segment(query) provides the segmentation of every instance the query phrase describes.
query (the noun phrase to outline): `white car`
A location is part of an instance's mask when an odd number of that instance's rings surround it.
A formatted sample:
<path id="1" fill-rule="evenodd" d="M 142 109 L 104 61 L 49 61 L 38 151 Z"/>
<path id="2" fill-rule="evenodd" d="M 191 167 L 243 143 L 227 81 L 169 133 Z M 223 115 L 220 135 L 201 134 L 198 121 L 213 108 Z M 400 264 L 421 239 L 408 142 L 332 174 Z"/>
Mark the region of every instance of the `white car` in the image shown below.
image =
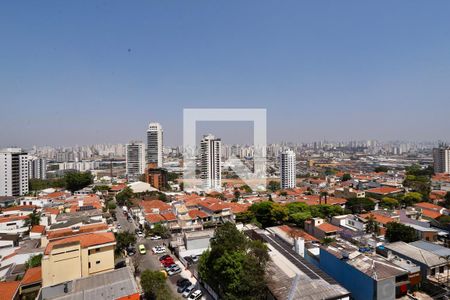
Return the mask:
<path id="1" fill-rule="evenodd" d="M 176 274 L 181 273 L 181 269 L 178 265 L 174 267 L 168 271 L 168 275 L 171 276 L 175 275 Z"/>
<path id="2" fill-rule="evenodd" d="M 166 251 L 165 247 L 161 246 L 155 246 L 157 247 L 153 247 L 152 250 L 155 254 L 161 254 L 166 252 Z"/>
<path id="3" fill-rule="evenodd" d="M 144 236 L 144 234 L 140 231 L 138 231 L 137 234 L 138 237 L 143 238 Z"/>
<path id="4" fill-rule="evenodd" d="M 161 236 L 155 235 L 153 236 L 151 236 L 150 239 L 153 240 L 160 240 L 161 238 Z"/>
<path id="5" fill-rule="evenodd" d="M 187 298 L 188 298 L 191 293 L 191 291 L 192 293 L 195 287 L 195 284 L 191 284 L 190 286 L 186 287 L 182 294 L 182 297 Z"/>
<path id="6" fill-rule="evenodd" d="M 193 300 L 197 300 L 201 298 L 203 294 L 201 290 L 195 290 L 189 297 L 188 299 Z"/>
<path id="7" fill-rule="evenodd" d="M 118 228 L 116 229 L 121 229 L 121 225 L 119 224 L 118 223 L 116 227 Z"/>

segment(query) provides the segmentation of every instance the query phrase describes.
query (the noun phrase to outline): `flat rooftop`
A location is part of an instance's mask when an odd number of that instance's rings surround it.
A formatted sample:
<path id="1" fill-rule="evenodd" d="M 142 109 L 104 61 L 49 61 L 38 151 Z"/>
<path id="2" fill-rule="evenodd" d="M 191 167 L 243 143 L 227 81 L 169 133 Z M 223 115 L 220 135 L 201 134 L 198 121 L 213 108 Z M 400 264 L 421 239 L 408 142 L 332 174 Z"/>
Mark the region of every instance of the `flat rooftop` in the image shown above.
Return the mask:
<path id="1" fill-rule="evenodd" d="M 293 247 L 280 238 L 272 235 L 269 232 L 261 230 L 255 230 L 256 235 L 267 243 L 269 248 L 269 254 L 271 258 L 267 266 L 268 287 L 276 299 L 304 299 L 308 300 L 323 299 L 339 299 L 350 295 L 350 292 L 340 285 L 332 278 L 318 268 L 308 262 L 302 257 L 291 249 Z"/>
<path id="2" fill-rule="evenodd" d="M 122 268 L 120 269 L 100 274 L 78 279 L 64 283 L 48 287 L 42 288 L 38 298 L 41 300 L 45 299 L 66 300 L 104 300 L 115 299 L 137 293 L 138 291 L 137 285 L 133 277 L 129 268 Z M 64 292 L 65 285 L 67 285 L 67 293 Z"/>

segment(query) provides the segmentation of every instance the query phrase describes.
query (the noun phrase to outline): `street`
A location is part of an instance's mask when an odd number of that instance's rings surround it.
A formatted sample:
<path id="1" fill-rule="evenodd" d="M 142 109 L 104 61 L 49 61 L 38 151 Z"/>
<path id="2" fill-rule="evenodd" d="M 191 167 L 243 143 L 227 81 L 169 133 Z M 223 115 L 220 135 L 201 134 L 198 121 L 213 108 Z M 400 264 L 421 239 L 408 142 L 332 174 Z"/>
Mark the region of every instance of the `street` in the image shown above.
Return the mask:
<path id="1" fill-rule="evenodd" d="M 154 270 L 161 270 L 162 268 L 158 258 L 164 254 L 155 255 L 151 249 L 156 246 L 166 244 L 166 250 L 169 240 L 152 240 L 136 236 L 136 247 L 143 244 L 147 250 L 147 254 L 142 255 L 137 251 L 135 255 L 131 257 L 131 261 L 137 260 L 141 272 L 147 269 Z M 189 279 L 192 283 L 196 284 L 197 280 L 192 274 L 175 256 L 168 252 L 165 254 L 171 254 L 175 261 L 175 263 L 179 265 L 182 270 L 182 272 L 176 275 L 168 277 L 168 285 L 176 299 L 183 299 L 180 293 L 177 292 L 177 288 L 176 281 L 182 277 Z M 128 231 L 135 234 L 135 230 L 139 226 L 134 222 L 129 222 L 123 213 L 122 209 L 118 207 L 116 210 L 117 223 L 121 225 L 119 232 Z M 204 295 L 201 299 L 210 299 L 205 291 L 202 289 Z"/>

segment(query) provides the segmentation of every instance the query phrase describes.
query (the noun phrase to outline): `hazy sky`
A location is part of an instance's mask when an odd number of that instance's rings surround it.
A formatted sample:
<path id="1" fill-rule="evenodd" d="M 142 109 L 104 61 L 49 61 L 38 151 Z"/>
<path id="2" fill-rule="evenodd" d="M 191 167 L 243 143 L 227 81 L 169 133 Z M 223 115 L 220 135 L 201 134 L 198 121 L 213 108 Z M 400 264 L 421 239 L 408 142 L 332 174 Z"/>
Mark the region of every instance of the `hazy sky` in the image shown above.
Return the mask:
<path id="1" fill-rule="evenodd" d="M 354 139 L 450 140 L 450 1 L 379 0 L 375 1 L 262 1 L 212 1 L 208 0 L 158 1 L 4 1 L 0 2 L 0 146 L 63 145 L 124 142 L 138 138 L 143 139 L 149 121 L 158 121 L 164 126 L 166 144 L 182 144 L 182 108 L 266 108 L 268 116 L 268 138 L 269 142 Z M 248 125 L 241 131 L 230 125 L 229 136 L 244 139 L 249 135 Z"/>

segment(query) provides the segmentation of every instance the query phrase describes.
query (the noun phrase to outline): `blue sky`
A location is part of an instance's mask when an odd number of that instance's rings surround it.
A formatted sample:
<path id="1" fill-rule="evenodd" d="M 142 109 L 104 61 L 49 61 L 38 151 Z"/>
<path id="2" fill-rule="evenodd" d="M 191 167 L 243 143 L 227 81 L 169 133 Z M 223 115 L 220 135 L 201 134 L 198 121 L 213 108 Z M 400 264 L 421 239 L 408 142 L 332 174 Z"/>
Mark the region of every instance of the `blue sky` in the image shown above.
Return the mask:
<path id="1" fill-rule="evenodd" d="M 275 142 L 284 140 L 296 142 L 325 139 L 342 140 L 363 139 L 450 140 L 450 1 L 390 1 L 208 1 L 14 1 L 0 2 L 0 146 L 64 145 L 125 142 L 129 140 L 143 138 L 149 121 L 159 121 L 164 126 L 166 144 L 182 144 L 182 108 L 266 108 L 268 113 L 268 141 Z M 242 138 L 235 126 L 230 126 L 229 141 L 244 142 L 249 128 L 244 128 Z"/>

